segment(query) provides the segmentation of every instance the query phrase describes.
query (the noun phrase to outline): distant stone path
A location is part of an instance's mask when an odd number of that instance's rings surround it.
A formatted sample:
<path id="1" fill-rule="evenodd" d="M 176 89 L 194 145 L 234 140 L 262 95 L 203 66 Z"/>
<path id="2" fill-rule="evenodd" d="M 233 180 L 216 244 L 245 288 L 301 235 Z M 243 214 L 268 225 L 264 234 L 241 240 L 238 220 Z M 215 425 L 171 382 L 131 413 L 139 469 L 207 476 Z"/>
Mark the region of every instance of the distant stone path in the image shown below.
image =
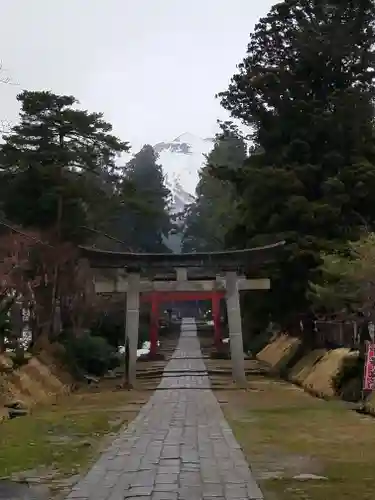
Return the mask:
<path id="1" fill-rule="evenodd" d="M 126 430 L 122 431 L 85 477 L 74 488 L 66 500 L 127 500 L 262 500 L 263 496 L 252 476 L 242 452 L 227 423 L 217 400 L 212 392 L 200 349 L 195 323 L 184 319 L 178 347 L 167 365 L 164 376 L 157 390 Z M 173 375 L 172 371 L 188 373 Z"/>

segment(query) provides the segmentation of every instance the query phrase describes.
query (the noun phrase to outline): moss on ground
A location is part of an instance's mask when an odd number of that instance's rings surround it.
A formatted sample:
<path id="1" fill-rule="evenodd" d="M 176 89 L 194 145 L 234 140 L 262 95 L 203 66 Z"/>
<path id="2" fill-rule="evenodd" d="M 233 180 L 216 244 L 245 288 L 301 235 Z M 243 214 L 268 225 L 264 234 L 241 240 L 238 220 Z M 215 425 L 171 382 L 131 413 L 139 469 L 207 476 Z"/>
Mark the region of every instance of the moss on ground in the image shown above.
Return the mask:
<path id="1" fill-rule="evenodd" d="M 375 421 L 372 417 L 359 415 L 349 410 L 340 402 L 334 401 L 328 402 L 312 397 L 299 388 L 285 382 L 257 377 L 253 377 L 250 381 L 250 389 L 246 393 L 242 391 L 218 392 L 217 396 L 236 437 L 242 446 L 265 494 L 266 500 L 327 500 L 334 497 L 343 500 L 355 498 L 369 500 L 374 498 L 375 430 Z M 302 480 L 294 479 L 302 473 L 327 478 Z"/>
<path id="2" fill-rule="evenodd" d="M 63 398 L 53 406 L 36 408 L 31 415 L 6 421 L 0 425 L 0 477 L 17 477 L 21 472 L 24 477 L 37 475 L 36 471 L 40 471 L 41 476 L 40 481 L 44 483 L 43 468 L 49 471 L 48 480 L 55 480 L 59 478 L 72 476 L 85 470 L 93 459 L 98 455 L 105 437 L 118 431 L 121 426 L 129 422 L 135 417 L 143 403 L 147 400 L 149 394 L 132 391 L 112 391 L 108 390 L 95 393 L 78 393 Z"/>

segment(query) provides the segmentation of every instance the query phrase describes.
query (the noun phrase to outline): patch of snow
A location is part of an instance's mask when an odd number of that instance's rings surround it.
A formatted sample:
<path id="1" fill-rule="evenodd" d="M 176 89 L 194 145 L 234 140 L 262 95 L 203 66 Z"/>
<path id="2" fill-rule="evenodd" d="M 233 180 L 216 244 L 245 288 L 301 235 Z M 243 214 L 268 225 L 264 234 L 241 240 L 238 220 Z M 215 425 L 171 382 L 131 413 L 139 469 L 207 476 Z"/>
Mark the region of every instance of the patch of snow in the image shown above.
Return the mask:
<path id="1" fill-rule="evenodd" d="M 150 342 L 149 341 L 145 341 L 140 349 L 137 349 L 137 359 L 141 356 L 149 354 L 151 346 Z M 118 351 L 120 354 L 124 354 L 125 350 L 125 347 L 123 346 L 119 346 Z M 158 341 L 158 346 L 160 345 L 160 341 Z"/>
<path id="2" fill-rule="evenodd" d="M 137 349 L 137 358 L 138 358 L 143 355 L 147 355 L 150 351 L 150 349 L 148 348 L 140 348 L 142 349 Z"/>
<path id="3" fill-rule="evenodd" d="M 295 476 L 294 475 L 293 479 L 298 480 L 304 481 L 309 480 L 328 480 L 328 478 L 323 476 L 320 476 L 312 474 L 300 474 Z"/>

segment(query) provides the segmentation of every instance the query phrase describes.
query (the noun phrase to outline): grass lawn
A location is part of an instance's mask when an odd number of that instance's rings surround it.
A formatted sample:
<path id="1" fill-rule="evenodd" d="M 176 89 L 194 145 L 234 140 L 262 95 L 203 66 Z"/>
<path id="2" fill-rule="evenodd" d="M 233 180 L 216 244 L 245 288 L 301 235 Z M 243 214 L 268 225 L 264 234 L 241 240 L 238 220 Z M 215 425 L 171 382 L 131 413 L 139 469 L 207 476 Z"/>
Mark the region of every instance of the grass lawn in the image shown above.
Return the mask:
<path id="1" fill-rule="evenodd" d="M 33 478 L 52 487 L 52 490 L 58 490 L 67 478 L 83 472 L 98 454 L 103 446 L 121 426 L 131 421 L 137 414 L 142 404 L 146 402 L 151 393 L 132 391 L 117 391 L 105 390 L 100 392 L 77 393 L 63 398 L 53 406 L 36 408 L 31 415 L 6 421 L 0 425 L 0 477 Z"/>
<path id="2" fill-rule="evenodd" d="M 266 500 L 329 500 L 333 498 L 344 500 L 356 498 L 360 500 L 371 500 L 375 498 L 375 418 L 362 416 L 345 408 L 340 402 L 326 402 L 310 396 L 300 389 L 290 384 L 261 377 L 251 377 L 249 391 L 221 391 L 216 393 L 227 419 L 244 451 L 264 493 Z M 319 476 L 326 479 L 294 479 L 300 474 Z"/>

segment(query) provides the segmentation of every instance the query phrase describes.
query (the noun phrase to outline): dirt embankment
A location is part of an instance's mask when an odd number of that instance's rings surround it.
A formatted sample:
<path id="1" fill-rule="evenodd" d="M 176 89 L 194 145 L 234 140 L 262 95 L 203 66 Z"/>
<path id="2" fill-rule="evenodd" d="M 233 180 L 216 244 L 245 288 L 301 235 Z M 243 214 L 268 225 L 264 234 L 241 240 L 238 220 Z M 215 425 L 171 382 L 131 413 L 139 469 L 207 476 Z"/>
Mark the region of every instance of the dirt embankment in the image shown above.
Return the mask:
<path id="1" fill-rule="evenodd" d="M 58 396 L 69 393 L 73 382 L 69 374 L 58 366 L 50 355 L 43 353 L 39 356 L 30 358 L 28 362 L 19 368 L 15 368 L 11 359 L 5 355 L 0 355 L 0 422 L 9 415 L 6 406 L 17 402 L 22 404 L 22 406 L 30 410 L 35 405 L 41 403 L 46 403 L 55 400 Z"/>

